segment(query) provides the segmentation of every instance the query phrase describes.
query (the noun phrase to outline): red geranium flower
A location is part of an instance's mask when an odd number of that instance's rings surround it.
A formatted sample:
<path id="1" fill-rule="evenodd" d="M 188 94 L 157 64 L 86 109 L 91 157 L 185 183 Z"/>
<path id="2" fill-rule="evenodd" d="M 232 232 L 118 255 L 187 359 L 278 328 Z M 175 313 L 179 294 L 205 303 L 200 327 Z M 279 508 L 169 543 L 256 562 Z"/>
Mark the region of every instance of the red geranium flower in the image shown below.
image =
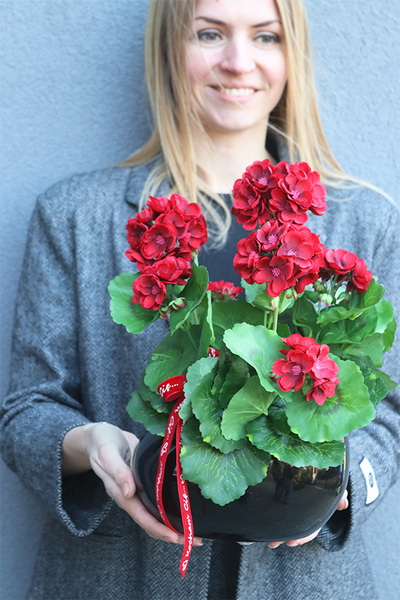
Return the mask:
<path id="1" fill-rule="evenodd" d="M 207 227 L 205 219 L 203 215 L 198 216 L 200 217 L 191 218 L 187 225 L 187 229 L 185 234 L 182 238 L 182 240 L 190 249 L 195 251 L 199 250 L 200 246 L 206 242 L 208 238 Z"/>
<path id="2" fill-rule="evenodd" d="M 295 280 L 293 276 L 294 265 L 292 260 L 275 255 L 272 258 L 266 257 L 261 258 L 256 265 L 256 269 L 253 277 L 255 282 L 260 283 L 267 283 L 267 293 L 272 297 L 278 297 L 282 291 L 295 285 Z"/>
<path id="3" fill-rule="evenodd" d="M 174 232 L 177 238 L 182 238 L 186 235 L 187 229 L 187 224 L 183 215 L 175 210 L 169 210 L 169 211 L 158 216 L 154 224 L 162 224 L 174 227 Z"/>
<path id="4" fill-rule="evenodd" d="M 332 271 L 336 274 L 340 275 L 348 273 L 354 268 L 357 260 L 357 255 L 342 249 L 333 250 L 327 249 L 324 257 L 327 264 Z"/>
<path id="5" fill-rule="evenodd" d="M 339 380 L 336 376 L 331 380 L 316 380 L 313 384 L 312 388 L 308 391 L 306 397 L 307 401 L 315 400 L 316 403 L 321 406 L 325 403 L 326 397 L 331 398 L 334 396 L 337 384 Z"/>
<path id="6" fill-rule="evenodd" d="M 169 198 L 165 196 L 155 197 L 151 196 L 147 202 L 147 207 L 153 211 L 155 217 L 159 215 L 169 211 L 171 207 L 171 202 Z"/>
<path id="7" fill-rule="evenodd" d="M 303 271 L 310 271 L 313 266 L 313 258 L 315 253 L 314 244 L 309 240 L 309 236 L 304 235 L 304 231 L 294 230 L 289 230 L 282 238 L 282 244 L 277 251 L 277 255 L 289 258 L 291 258 L 294 264 Z M 302 230 L 310 231 L 305 226 Z"/>
<path id="8" fill-rule="evenodd" d="M 153 258 L 157 260 L 166 252 L 172 249 L 176 243 L 176 239 L 175 228 L 171 225 L 156 224 L 149 228 L 144 234 L 141 240 L 141 252 L 144 258 L 149 259 Z"/>
<path id="9" fill-rule="evenodd" d="M 310 371 L 310 375 L 317 380 L 331 380 L 335 377 L 339 370 L 338 366 L 333 359 L 329 358 L 328 355 L 330 348 L 325 344 L 319 345 L 315 357 L 315 363 Z"/>
<path id="10" fill-rule="evenodd" d="M 313 359 L 306 354 L 300 351 L 293 351 L 291 354 L 290 360 L 278 359 L 274 362 L 272 369 L 274 374 L 278 376 L 277 383 L 281 390 L 286 391 L 295 390 L 293 391 L 298 391 L 304 383 L 305 375 L 310 369 L 314 363 Z"/>
<path id="11" fill-rule="evenodd" d="M 277 247 L 283 235 L 287 231 L 287 226 L 279 223 L 273 220 L 270 220 L 265 223 L 262 226 L 256 233 L 256 237 L 260 245 L 261 250 L 265 252 L 271 251 Z"/>
<path id="12" fill-rule="evenodd" d="M 251 284 L 255 281 L 253 276 L 255 272 L 256 266 L 260 258 L 259 251 L 260 251 L 260 247 L 256 237 L 258 232 L 252 232 L 248 238 L 244 238 L 239 241 L 237 245 L 237 253 L 233 259 L 233 266 L 238 272 L 239 276 L 244 278 L 246 282 Z"/>
<path id="13" fill-rule="evenodd" d="M 234 204 L 231 212 L 237 219 L 238 223 L 242 224 L 243 228 L 247 230 L 254 230 L 258 223 L 264 223 L 268 218 L 270 213 L 267 207 L 266 200 L 260 192 L 251 185 L 246 180 L 240 179 L 235 182 L 233 190 L 234 198 Z"/>
<path id="14" fill-rule="evenodd" d="M 150 274 L 142 274 L 133 283 L 133 289 L 134 295 L 132 299 L 133 303 L 140 303 L 143 308 L 147 309 L 158 310 L 162 303 L 166 295 L 166 286 L 156 275 Z"/>
<path id="15" fill-rule="evenodd" d="M 367 268 L 364 260 L 360 258 L 357 258 L 356 263 L 351 273 L 351 282 L 349 286 L 351 288 L 353 285 L 357 292 L 361 293 L 365 292 L 368 288 L 371 280 L 373 276 L 371 272 Z"/>
<path id="16" fill-rule="evenodd" d="M 238 296 L 244 290 L 239 286 L 234 286 L 234 284 L 230 282 L 226 282 L 223 280 L 212 282 L 210 282 L 207 289 L 211 291 L 212 295 L 219 299 L 224 300 L 232 300 Z"/>
<path id="17" fill-rule="evenodd" d="M 184 259 L 179 257 L 175 257 L 171 255 L 167 255 L 166 257 L 156 262 L 152 265 L 151 270 L 161 281 L 167 284 L 172 284 L 185 285 L 190 276 L 191 270 L 191 266 L 189 262 Z"/>
<path id="18" fill-rule="evenodd" d="M 127 233 L 127 239 L 129 244 L 132 249 L 135 249 L 139 247 L 142 238 L 144 234 L 148 229 L 148 228 L 145 224 L 141 222 L 136 218 L 129 218 L 126 227 Z"/>

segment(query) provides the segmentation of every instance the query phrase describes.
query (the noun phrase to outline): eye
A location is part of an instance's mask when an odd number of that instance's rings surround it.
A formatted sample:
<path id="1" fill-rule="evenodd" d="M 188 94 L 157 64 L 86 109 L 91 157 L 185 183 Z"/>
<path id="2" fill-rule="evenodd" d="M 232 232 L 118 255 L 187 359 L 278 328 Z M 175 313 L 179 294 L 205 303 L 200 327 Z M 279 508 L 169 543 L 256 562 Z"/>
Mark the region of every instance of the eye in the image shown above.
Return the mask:
<path id="1" fill-rule="evenodd" d="M 207 29 L 205 30 L 201 30 L 196 33 L 195 37 L 196 37 L 198 41 L 208 43 L 218 41 L 221 39 L 221 35 L 219 31 L 217 30 L 211 29 Z"/>
<path id="2" fill-rule="evenodd" d="M 277 33 L 271 32 L 260 32 L 260 33 L 256 35 L 255 40 L 262 45 L 267 45 L 278 44 L 281 42 L 281 38 Z"/>

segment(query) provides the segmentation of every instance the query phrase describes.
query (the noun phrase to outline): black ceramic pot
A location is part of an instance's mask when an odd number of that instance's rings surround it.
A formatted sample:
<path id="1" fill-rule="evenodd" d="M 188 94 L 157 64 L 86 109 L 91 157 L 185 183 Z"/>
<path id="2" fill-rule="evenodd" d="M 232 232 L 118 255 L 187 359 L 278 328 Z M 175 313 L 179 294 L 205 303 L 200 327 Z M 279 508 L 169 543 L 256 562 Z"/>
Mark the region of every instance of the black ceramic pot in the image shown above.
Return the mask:
<path id="1" fill-rule="evenodd" d="M 188 489 L 194 526 L 194 534 L 199 537 L 214 539 L 228 538 L 239 541 L 284 541 L 306 537 L 322 527 L 336 510 L 342 493 L 347 486 L 348 478 L 349 451 L 346 441 L 346 453 L 343 465 L 326 469 L 318 469 L 314 467 L 296 467 L 276 459 L 272 459 L 266 477 L 258 485 L 249 487 L 243 497 L 224 506 L 220 506 L 203 497 L 197 485 L 188 481 Z M 134 475 L 142 501 L 151 513 L 161 520 L 156 506 L 155 493 L 155 483 L 162 438 L 148 433 L 138 445 L 133 462 Z M 175 445 L 172 445 L 166 463 L 163 493 L 164 506 L 167 517 L 176 530 L 183 532 L 176 479 L 176 458 Z"/>

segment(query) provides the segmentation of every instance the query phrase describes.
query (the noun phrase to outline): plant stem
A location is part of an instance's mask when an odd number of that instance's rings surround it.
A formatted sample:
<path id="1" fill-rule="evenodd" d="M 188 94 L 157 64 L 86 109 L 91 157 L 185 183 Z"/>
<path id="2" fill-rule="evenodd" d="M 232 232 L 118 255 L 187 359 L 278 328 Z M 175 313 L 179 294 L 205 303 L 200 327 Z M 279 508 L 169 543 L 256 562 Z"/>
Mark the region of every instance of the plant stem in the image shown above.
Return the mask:
<path id="1" fill-rule="evenodd" d="M 269 331 L 272 327 L 273 319 L 274 315 L 274 311 L 272 311 L 269 314 L 268 327 Z"/>
<path id="2" fill-rule="evenodd" d="M 277 330 L 278 319 L 279 311 L 279 307 L 278 307 L 274 310 L 273 317 L 273 331 L 276 332 Z"/>
<path id="3" fill-rule="evenodd" d="M 192 314 L 193 318 L 193 322 L 194 324 L 198 324 L 200 323 L 199 318 L 197 314 L 197 310 L 195 309 L 194 309 L 191 314 Z"/>

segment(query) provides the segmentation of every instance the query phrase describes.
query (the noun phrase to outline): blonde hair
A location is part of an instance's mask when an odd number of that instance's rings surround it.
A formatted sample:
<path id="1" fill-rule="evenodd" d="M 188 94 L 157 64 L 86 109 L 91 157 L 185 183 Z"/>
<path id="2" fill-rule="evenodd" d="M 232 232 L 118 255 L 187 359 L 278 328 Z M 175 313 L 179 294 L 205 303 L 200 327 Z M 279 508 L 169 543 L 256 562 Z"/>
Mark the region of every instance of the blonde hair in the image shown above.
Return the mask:
<path id="1" fill-rule="evenodd" d="M 182 66 L 186 51 L 186 44 L 192 32 L 196 0 L 150 0 L 145 39 L 145 62 L 146 80 L 154 122 L 153 133 L 145 145 L 121 165 L 128 166 L 146 163 L 157 157 L 143 192 L 142 200 L 155 193 L 161 182 L 166 178 L 170 180 L 172 188 L 192 201 L 197 201 L 206 206 L 214 223 L 214 230 L 224 243 L 231 221 L 230 212 L 224 200 L 210 190 L 199 175 L 192 135 L 193 128 L 204 133 L 189 87 L 186 71 Z M 333 156 L 323 131 L 318 109 L 316 89 L 310 55 L 310 47 L 306 15 L 302 0 L 275 0 L 282 20 L 288 77 L 285 90 L 278 104 L 271 114 L 268 128 L 284 137 L 288 148 L 290 161 L 300 160 L 308 163 L 312 168 L 320 173 L 322 182 L 327 185 L 339 186 L 347 182 L 360 183 L 356 179 L 348 176 Z M 215 205 L 210 199 L 214 200 L 223 212 L 215 210 Z"/>

